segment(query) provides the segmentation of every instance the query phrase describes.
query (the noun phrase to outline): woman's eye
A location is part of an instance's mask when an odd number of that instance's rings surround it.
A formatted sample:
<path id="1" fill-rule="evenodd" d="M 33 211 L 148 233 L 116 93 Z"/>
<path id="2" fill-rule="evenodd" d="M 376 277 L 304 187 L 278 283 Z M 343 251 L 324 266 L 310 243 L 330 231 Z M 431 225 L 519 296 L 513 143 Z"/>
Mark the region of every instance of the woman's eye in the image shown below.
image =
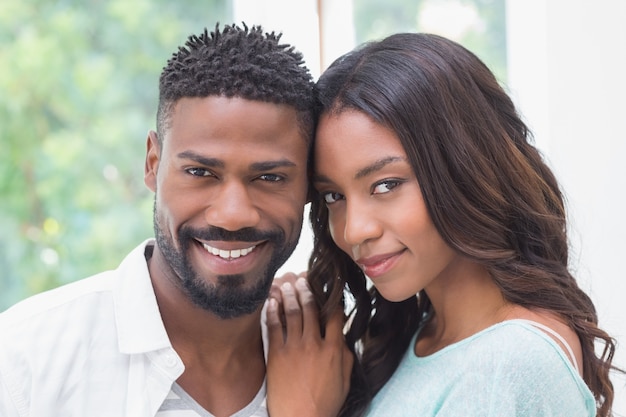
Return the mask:
<path id="1" fill-rule="evenodd" d="M 328 192 L 323 194 L 323 198 L 325 203 L 327 204 L 331 204 L 343 199 L 343 195 L 339 193 L 333 192 Z"/>
<path id="2" fill-rule="evenodd" d="M 213 174 L 211 172 L 203 168 L 197 168 L 193 167 L 195 168 L 190 168 L 186 169 L 186 172 L 192 175 L 192 176 L 203 177 L 211 176 Z"/>
<path id="3" fill-rule="evenodd" d="M 384 180 L 374 185 L 373 189 L 372 190 L 372 194 L 382 194 L 390 192 L 392 190 L 401 184 L 404 181 L 398 180 Z"/>

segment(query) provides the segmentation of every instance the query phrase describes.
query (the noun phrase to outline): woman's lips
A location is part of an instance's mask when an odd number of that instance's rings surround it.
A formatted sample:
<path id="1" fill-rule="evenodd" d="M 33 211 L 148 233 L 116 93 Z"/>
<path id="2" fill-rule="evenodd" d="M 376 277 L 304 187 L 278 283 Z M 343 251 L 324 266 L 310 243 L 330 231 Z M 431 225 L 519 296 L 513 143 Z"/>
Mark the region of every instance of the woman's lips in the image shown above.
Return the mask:
<path id="1" fill-rule="evenodd" d="M 404 253 L 405 249 L 396 252 L 364 258 L 359 258 L 356 262 L 363 270 L 367 276 L 373 279 L 386 273 L 393 268 L 400 256 Z"/>

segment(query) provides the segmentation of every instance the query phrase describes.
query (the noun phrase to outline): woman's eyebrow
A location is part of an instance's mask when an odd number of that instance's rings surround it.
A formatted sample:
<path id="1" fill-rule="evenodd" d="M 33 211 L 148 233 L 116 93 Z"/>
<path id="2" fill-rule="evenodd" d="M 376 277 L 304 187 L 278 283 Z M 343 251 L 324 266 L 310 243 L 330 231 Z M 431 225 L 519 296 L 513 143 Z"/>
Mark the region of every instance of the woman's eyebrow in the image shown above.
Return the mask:
<path id="1" fill-rule="evenodd" d="M 380 159 L 365 167 L 361 169 L 355 174 L 354 179 L 359 179 L 381 169 L 387 165 L 395 162 L 402 161 L 406 161 L 406 158 L 398 156 L 390 156 Z"/>
<path id="2" fill-rule="evenodd" d="M 401 161 L 406 161 L 406 157 L 396 156 L 390 156 L 378 160 L 367 166 L 361 169 L 354 175 L 354 179 L 359 179 L 364 177 L 383 168 L 389 164 Z M 324 175 L 318 174 L 313 174 L 310 181 L 317 183 L 332 183 L 333 181 L 328 177 Z"/>
<path id="3" fill-rule="evenodd" d="M 326 176 L 325 175 L 313 174 L 311 178 L 311 181 L 315 183 L 324 183 L 329 184 L 333 182 Z"/>

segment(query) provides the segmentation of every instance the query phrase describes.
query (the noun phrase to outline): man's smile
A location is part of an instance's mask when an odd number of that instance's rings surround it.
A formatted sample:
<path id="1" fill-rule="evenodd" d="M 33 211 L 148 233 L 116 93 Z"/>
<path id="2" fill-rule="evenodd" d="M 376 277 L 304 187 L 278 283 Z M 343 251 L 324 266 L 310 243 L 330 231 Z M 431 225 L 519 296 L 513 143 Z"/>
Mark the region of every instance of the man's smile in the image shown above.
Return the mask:
<path id="1" fill-rule="evenodd" d="M 231 250 L 220 249 L 209 245 L 203 242 L 203 247 L 210 253 L 213 255 L 218 256 L 224 259 L 233 259 L 245 256 L 252 252 L 256 247 L 256 245 L 244 248 Z"/>

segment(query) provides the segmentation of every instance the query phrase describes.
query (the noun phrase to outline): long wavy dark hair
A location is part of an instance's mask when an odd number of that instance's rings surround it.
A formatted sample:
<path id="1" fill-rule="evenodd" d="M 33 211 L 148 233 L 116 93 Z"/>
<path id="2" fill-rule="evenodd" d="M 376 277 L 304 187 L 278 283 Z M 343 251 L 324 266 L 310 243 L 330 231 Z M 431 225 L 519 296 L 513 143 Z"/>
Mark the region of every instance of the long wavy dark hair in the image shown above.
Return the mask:
<path id="1" fill-rule="evenodd" d="M 616 341 L 598 327 L 596 310 L 590 298 L 580 288 L 568 268 L 568 245 L 564 199 L 556 179 L 538 151 L 530 142 L 531 136 L 510 99 L 489 69 L 472 53 L 457 43 L 435 35 L 404 33 L 366 44 L 335 61 L 320 77 L 316 86 L 317 116 L 352 109 L 362 112 L 380 124 L 393 130 L 400 140 L 418 180 L 429 215 L 444 241 L 457 252 L 485 266 L 507 301 L 531 309 L 543 309 L 555 313 L 575 331 L 581 341 L 583 356 L 583 378 L 595 397 L 599 417 L 610 417 L 614 393 L 609 377 Z M 386 301 L 373 287 L 368 287 L 363 271 L 333 242 L 329 231 L 328 210 L 320 196 L 312 195 L 311 220 L 314 236 L 314 248 L 309 264 L 309 280 L 321 306 L 323 317 L 341 305 L 346 294 L 350 294 L 354 304 L 346 337 L 349 345 L 361 358 L 352 375 L 352 388 L 341 415 L 361 415 L 374 394 L 385 384 L 397 367 L 420 323 L 432 308 L 425 291 L 400 303 Z"/>

